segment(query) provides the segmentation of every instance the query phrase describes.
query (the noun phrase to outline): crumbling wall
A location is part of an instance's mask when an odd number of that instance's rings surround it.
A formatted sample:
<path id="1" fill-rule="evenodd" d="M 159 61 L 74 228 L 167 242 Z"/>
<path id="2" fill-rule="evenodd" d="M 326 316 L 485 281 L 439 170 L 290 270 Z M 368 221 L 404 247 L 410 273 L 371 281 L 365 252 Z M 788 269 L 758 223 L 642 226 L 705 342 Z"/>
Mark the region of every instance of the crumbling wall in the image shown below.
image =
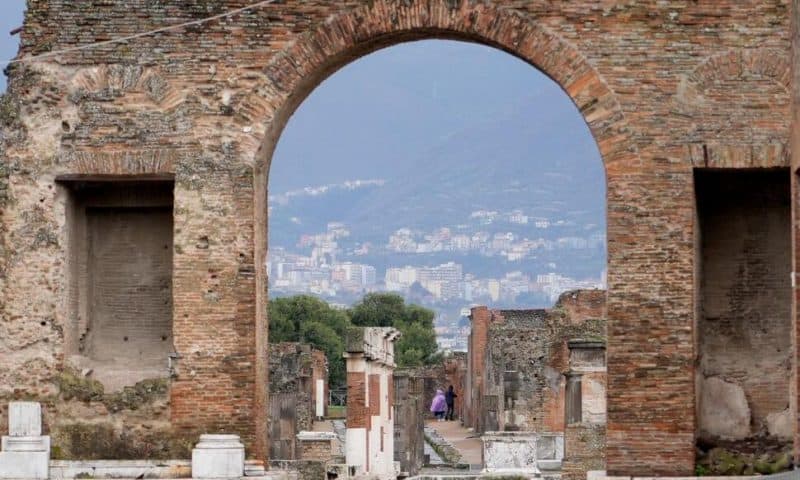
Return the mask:
<path id="1" fill-rule="evenodd" d="M 567 424 L 565 431 L 564 440 L 565 451 L 562 466 L 562 473 L 561 478 L 565 480 L 586 480 L 588 471 L 602 471 L 606 469 L 605 458 L 605 445 L 606 429 L 605 425 L 584 423 Z"/>
<path id="2" fill-rule="evenodd" d="M 790 172 L 786 169 L 755 172 L 699 171 L 695 174 L 701 244 L 700 261 L 700 316 L 698 322 L 698 432 L 702 456 L 715 447 L 723 447 L 734 453 L 761 453 L 792 448 L 793 422 L 790 412 L 790 380 L 792 359 L 790 194 L 789 190 Z"/>
<path id="3" fill-rule="evenodd" d="M 401 471 L 410 476 L 417 475 L 424 462 L 424 430 L 425 412 L 429 410 L 429 404 L 426 405 L 424 380 L 408 371 L 396 370 L 394 374 L 394 458 L 395 462 L 400 462 Z"/>
<path id="4" fill-rule="evenodd" d="M 549 349 L 552 339 L 541 334 L 545 332 L 547 312 L 543 310 L 503 310 L 492 312 L 493 320 L 489 329 L 486 353 L 486 395 L 495 397 L 485 405 L 486 428 L 508 431 L 551 431 L 544 426 L 545 416 L 541 409 L 546 397 L 553 394 L 552 389 L 560 390 L 561 372 L 548 368 L 546 361 L 549 356 Z M 494 413 L 489 407 L 495 408 Z"/>
<path id="5" fill-rule="evenodd" d="M 270 442 L 270 458 L 276 460 L 299 460 L 299 451 L 297 441 L 297 434 L 302 431 L 312 431 L 315 414 L 314 387 L 315 367 L 319 362 L 319 354 L 310 345 L 290 342 L 269 344 L 270 374 L 270 413 L 269 420 Z"/>
<path id="6" fill-rule="evenodd" d="M 576 339 L 605 343 L 605 319 L 591 316 L 605 312 L 602 302 L 605 296 L 603 291 L 576 291 L 564 293 L 551 310 L 488 310 L 486 345 L 483 350 L 484 374 L 480 404 L 473 404 L 470 414 L 479 419 L 480 432 L 492 429 L 512 431 L 563 432 L 565 427 L 566 375 L 573 370 L 569 342 Z M 602 372 L 588 372 L 582 386 L 587 416 L 605 424 L 605 356 L 602 360 Z M 480 393 L 472 391 L 467 394 L 474 398 Z M 580 299 L 587 299 L 588 306 L 582 305 Z M 468 355 L 475 356 L 476 352 L 470 351 Z"/>

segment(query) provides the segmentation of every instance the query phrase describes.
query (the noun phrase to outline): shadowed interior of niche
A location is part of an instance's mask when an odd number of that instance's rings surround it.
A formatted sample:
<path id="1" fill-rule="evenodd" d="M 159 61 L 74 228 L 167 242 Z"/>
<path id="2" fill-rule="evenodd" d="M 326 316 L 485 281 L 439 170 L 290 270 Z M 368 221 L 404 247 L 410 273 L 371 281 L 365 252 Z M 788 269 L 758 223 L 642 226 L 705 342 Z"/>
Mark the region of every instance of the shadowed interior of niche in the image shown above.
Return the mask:
<path id="1" fill-rule="evenodd" d="M 773 455 L 776 462 L 791 448 L 793 428 L 790 416 L 791 340 L 792 321 L 790 176 L 788 168 L 748 170 L 703 169 L 695 171 L 695 186 L 700 237 L 700 260 L 698 338 L 698 445 L 700 449 L 699 468 L 709 468 L 712 473 L 741 474 L 751 467 L 760 473 L 774 473 L 780 466 L 756 466 L 752 456 Z M 731 462 L 741 466 L 742 471 L 718 472 L 721 448 L 742 462 Z"/>
<path id="2" fill-rule="evenodd" d="M 69 320 L 65 334 L 66 350 L 72 365 L 85 371 L 104 385 L 106 392 L 115 391 L 145 379 L 160 378 L 168 376 L 168 356 L 174 351 L 172 329 L 173 181 L 83 181 L 71 179 L 60 183 L 66 194 L 68 253 Z"/>

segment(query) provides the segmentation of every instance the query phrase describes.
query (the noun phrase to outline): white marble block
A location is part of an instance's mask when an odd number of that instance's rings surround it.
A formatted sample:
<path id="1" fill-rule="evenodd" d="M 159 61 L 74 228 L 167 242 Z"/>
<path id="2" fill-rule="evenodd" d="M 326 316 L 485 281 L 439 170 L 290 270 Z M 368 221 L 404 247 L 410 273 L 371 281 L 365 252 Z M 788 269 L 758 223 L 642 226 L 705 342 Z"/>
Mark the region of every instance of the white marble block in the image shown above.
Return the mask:
<path id="1" fill-rule="evenodd" d="M 0 442 L 0 479 L 37 480 L 46 480 L 49 475 L 50 436 L 41 436 L 41 407 L 39 403 L 33 402 L 12 402 L 9 406 L 9 436 L 3 436 Z"/>
<path id="2" fill-rule="evenodd" d="M 199 479 L 214 479 L 237 478 L 244 476 L 245 455 L 244 447 L 240 440 L 238 435 L 207 435 L 201 435 L 199 442 L 192 452 L 192 478 Z"/>
<path id="3" fill-rule="evenodd" d="M 41 435 L 42 430 L 41 421 L 41 405 L 37 402 L 11 402 L 9 405 L 9 435 L 13 437 L 16 436 L 28 437 Z"/>
<path id="4" fill-rule="evenodd" d="M 49 451 L 20 451 L 18 452 L 0 452 L 0 479 L 31 480 L 47 480 L 49 476 Z"/>

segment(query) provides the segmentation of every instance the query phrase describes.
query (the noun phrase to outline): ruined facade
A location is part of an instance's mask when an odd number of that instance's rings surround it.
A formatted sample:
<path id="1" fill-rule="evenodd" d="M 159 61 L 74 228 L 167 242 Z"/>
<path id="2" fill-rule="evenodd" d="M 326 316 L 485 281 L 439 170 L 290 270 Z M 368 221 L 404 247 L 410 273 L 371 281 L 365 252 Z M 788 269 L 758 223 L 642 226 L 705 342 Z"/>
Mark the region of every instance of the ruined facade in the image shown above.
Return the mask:
<path id="1" fill-rule="evenodd" d="M 601 290 L 579 290 L 563 293 L 553 308 L 533 310 L 492 310 L 485 307 L 473 307 L 471 316 L 472 330 L 467 357 L 471 360 L 464 377 L 467 385 L 464 424 L 479 433 L 485 433 L 484 440 L 499 446 L 528 439 L 535 445 L 547 438 L 561 445 L 562 451 L 557 461 L 569 478 L 585 478 L 588 470 L 605 470 L 604 456 L 607 421 L 606 393 L 607 383 L 606 350 L 606 292 Z M 516 436 L 507 432 L 518 432 Z"/>
<path id="2" fill-rule="evenodd" d="M 382 479 L 395 478 L 394 417 L 394 387 L 393 372 L 395 367 L 394 350 L 394 342 L 399 336 L 399 331 L 389 327 L 351 327 L 347 333 L 345 352 L 347 377 L 346 462 L 349 468 L 355 468 L 357 474 Z"/>
<path id="3" fill-rule="evenodd" d="M 604 290 L 566 292 L 551 310 L 491 310 L 484 307 L 473 307 L 471 316 L 472 328 L 468 356 L 470 363 L 467 369 L 465 383 L 469 385 L 465 395 L 468 400 L 465 405 L 464 424 L 478 432 L 505 431 L 564 432 L 567 423 L 581 423 L 606 424 L 606 373 L 605 340 L 606 331 Z"/>
<path id="4" fill-rule="evenodd" d="M 732 243 L 702 233 L 717 222 L 731 223 L 731 231 L 797 232 L 796 210 L 778 198 L 747 199 L 727 213 L 704 201 L 715 193 L 698 170 L 731 169 L 749 179 L 754 169 L 784 169 L 778 179 L 759 180 L 796 196 L 798 149 L 792 93 L 796 89 L 791 6 L 787 0 L 687 1 L 605 3 L 592 0 L 450 0 L 288 1 L 260 6 L 217 21 L 18 63 L 9 68 L 9 92 L 0 105 L 2 129 L 0 271 L 0 353 L 7 368 L 0 370 L 0 406 L 15 398 L 41 399 L 54 446 L 72 458 L 104 449 L 119 456 L 184 455 L 199 433 L 232 430 L 242 435 L 250 456 L 267 457 L 268 379 L 266 285 L 267 177 L 274 145 L 293 110 L 323 79 L 348 62 L 382 47 L 416 39 L 447 38 L 483 43 L 511 53 L 547 74 L 572 98 L 595 136 L 606 169 L 608 212 L 608 410 L 607 461 L 610 474 L 683 475 L 694 473 L 696 437 L 721 433 L 703 419 L 702 394 L 716 384 L 744 394 L 752 424 L 736 435 L 784 438 L 791 432 L 797 450 L 797 350 L 797 299 L 785 282 L 799 242 Z M 61 50 L 221 13 L 245 5 L 245 1 L 29 1 L 19 58 Z M 115 250 L 131 239 L 125 231 L 146 211 L 160 243 L 139 245 L 154 263 L 142 284 L 119 284 L 106 291 L 90 287 L 115 265 L 130 268 Z M 729 341 L 744 347 L 750 338 L 765 354 L 742 368 L 749 373 L 776 366 L 792 373 L 790 385 L 767 378 L 784 393 L 774 399 L 759 398 L 715 345 Z M 108 322 L 107 311 L 131 306 L 118 304 L 120 291 L 140 291 L 148 321 Z M 122 371 L 105 362 L 111 343 L 131 357 L 145 353 L 153 363 Z M 115 200 L 112 193 L 126 187 L 159 189 L 160 205 L 143 204 L 143 196 Z M 102 223 L 118 233 L 105 251 L 87 250 Z M 731 285 L 722 277 L 747 266 L 747 285 Z M 757 220 L 749 213 L 751 199 L 770 212 Z M 757 310 L 758 326 L 754 331 L 741 320 Z M 775 296 L 757 295 L 755 284 L 771 285 Z M 76 417 L 93 419 L 90 425 L 73 428 Z M 775 279 L 765 273 L 767 266 L 781 266 Z M 124 208 L 124 215 L 89 210 Z M 100 197 L 84 198 L 82 184 Z M 715 322 L 729 329 L 707 328 Z"/>
<path id="5" fill-rule="evenodd" d="M 269 344 L 270 371 L 270 400 L 269 404 L 270 412 L 269 419 L 270 445 L 269 458 L 273 460 L 299 460 L 301 456 L 297 436 L 300 432 L 313 430 L 314 419 L 319 416 L 318 393 L 324 395 L 327 388 L 327 366 L 324 353 L 306 344 L 285 342 Z"/>

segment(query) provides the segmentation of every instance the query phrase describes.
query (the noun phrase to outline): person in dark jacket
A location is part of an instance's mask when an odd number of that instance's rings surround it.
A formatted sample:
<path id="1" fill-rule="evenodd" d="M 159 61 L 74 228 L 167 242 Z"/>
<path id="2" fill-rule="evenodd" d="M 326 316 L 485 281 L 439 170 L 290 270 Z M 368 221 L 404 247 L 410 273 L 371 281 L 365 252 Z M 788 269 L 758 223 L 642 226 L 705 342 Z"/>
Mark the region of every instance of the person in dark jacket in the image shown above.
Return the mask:
<path id="1" fill-rule="evenodd" d="M 447 412 L 445 418 L 447 420 L 454 420 L 454 413 L 455 399 L 457 396 L 455 393 L 452 385 L 450 385 L 445 395 L 445 398 L 447 406 Z"/>

